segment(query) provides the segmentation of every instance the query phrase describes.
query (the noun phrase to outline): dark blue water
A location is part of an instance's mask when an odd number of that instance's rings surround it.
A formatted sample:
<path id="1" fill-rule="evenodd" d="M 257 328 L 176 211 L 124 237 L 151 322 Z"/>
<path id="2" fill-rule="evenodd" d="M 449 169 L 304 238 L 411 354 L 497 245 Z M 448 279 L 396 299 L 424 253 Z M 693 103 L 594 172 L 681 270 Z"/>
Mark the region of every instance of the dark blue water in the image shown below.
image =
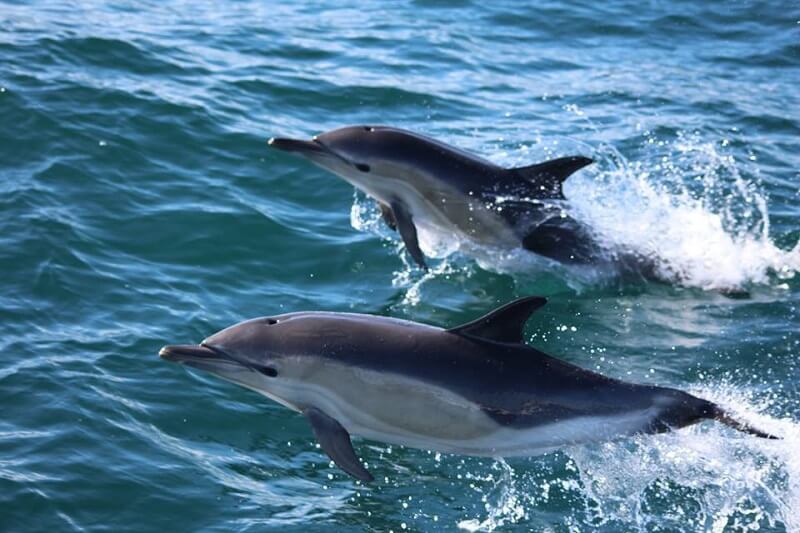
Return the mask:
<path id="1" fill-rule="evenodd" d="M 0 530 L 159 530 L 316 531 L 407 530 L 680 531 L 798 531 L 800 527 L 800 412 L 799 321 L 800 217 L 800 7 L 795 3 L 546 2 L 525 8 L 518 2 L 306 2 L 294 6 L 244 1 L 202 4 L 175 2 L 0 2 L 0 526 Z M 363 487 L 329 464 L 302 418 L 248 390 L 158 360 L 157 349 L 168 342 L 196 342 L 226 325 L 254 316 L 311 309 L 376 313 L 448 326 L 467 321 L 519 295 L 548 295 L 550 302 L 529 325 L 530 342 L 573 363 L 629 380 L 679 387 L 720 402 L 739 416 L 786 438 L 762 442 L 709 422 L 671 434 L 636 438 L 506 462 L 442 455 L 356 439 L 356 448 L 380 481 Z M 265 145 L 272 135 L 307 137 L 327 129 L 353 123 L 388 124 L 423 132 L 511 167 L 581 153 L 597 160 L 565 185 L 571 214 L 593 228 L 605 244 L 655 259 L 660 281 L 623 280 L 613 272 L 553 266 L 524 254 L 484 250 L 467 256 L 445 235 L 422 235 L 433 268 L 427 275 L 411 267 L 396 236 L 384 228 L 371 201 L 334 176 Z"/>

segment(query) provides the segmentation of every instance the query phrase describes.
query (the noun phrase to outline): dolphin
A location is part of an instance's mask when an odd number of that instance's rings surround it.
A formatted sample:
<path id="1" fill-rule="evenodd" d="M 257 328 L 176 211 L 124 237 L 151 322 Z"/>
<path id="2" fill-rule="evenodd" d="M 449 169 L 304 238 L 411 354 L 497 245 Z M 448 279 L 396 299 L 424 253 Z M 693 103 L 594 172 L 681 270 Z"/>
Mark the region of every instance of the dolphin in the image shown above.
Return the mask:
<path id="1" fill-rule="evenodd" d="M 310 141 L 284 138 L 272 138 L 268 142 L 274 148 L 298 154 L 339 176 L 376 200 L 389 227 L 398 231 L 411 257 L 423 268 L 427 268 L 418 240 L 418 227 L 485 245 L 507 248 L 523 248 L 563 263 L 593 263 L 600 248 L 585 227 L 564 213 L 558 201 L 563 199 L 562 184 L 571 174 L 593 162 L 591 158 L 579 156 L 564 157 L 528 166 L 507 169 L 460 149 L 419 134 L 393 127 L 357 125 L 336 129 L 315 136 Z"/>
<path id="2" fill-rule="evenodd" d="M 529 316 L 547 302 L 542 297 L 526 297 L 508 304 L 472 322 L 448 329 L 387 317 L 359 314 L 324 312 L 298 312 L 248 320 L 218 332 L 197 345 L 174 345 L 161 348 L 161 358 L 206 371 L 255 391 L 305 416 L 322 449 L 343 471 L 364 482 L 374 479 L 354 452 L 350 434 L 382 442 L 449 453 L 493 457 L 524 456 L 540 454 L 570 445 L 645 433 L 660 433 L 710 419 L 762 438 L 777 438 L 734 419 L 716 404 L 676 389 L 630 383 L 598 374 L 550 356 L 523 343 L 523 328 Z"/>

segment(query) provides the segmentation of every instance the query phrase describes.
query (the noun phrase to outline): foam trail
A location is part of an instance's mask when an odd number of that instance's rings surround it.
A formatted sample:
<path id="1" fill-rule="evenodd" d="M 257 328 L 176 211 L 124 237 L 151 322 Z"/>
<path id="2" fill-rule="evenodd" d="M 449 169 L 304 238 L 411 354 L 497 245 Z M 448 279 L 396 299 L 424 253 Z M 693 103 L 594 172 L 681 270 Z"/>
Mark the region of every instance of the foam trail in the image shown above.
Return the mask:
<path id="1" fill-rule="evenodd" d="M 604 244 L 612 250 L 645 258 L 652 263 L 659 278 L 686 286 L 708 289 L 732 289 L 769 282 L 771 274 L 781 278 L 791 278 L 800 268 L 800 249 L 786 251 L 777 247 L 770 238 L 767 203 L 764 194 L 741 177 L 735 161 L 731 156 L 720 155 L 715 144 L 685 138 L 675 146 L 676 153 L 664 157 L 655 165 L 620 163 L 615 152 L 600 154 L 599 167 L 607 167 L 597 176 L 577 176 L 566 185 L 570 214 L 590 227 Z"/>

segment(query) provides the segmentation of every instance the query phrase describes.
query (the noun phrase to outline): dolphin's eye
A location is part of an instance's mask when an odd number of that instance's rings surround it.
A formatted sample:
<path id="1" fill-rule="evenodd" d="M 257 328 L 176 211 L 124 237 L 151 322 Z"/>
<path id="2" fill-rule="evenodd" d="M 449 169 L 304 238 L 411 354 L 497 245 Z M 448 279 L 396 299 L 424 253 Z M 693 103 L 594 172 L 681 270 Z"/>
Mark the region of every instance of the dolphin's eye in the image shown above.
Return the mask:
<path id="1" fill-rule="evenodd" d="M 370 166 L 366 164 L 360 163 L 358 163 L 354 165 L 358 170 L 365 173 L 370 172 Z"/>
<path id="2" fill-rule="evenodd" d="M 278 320 L 276 319 L 270 318 L 266 320 L 266 323 L 269 325 L 274 325 L 278 323 Z"/>
<path id="3" fill-rule="evenodd" d="M 374 128 L 367 126 L 365 126 L 364 129 L 365 131 L 370 132 L 374 131 Z"/>
<path id="4" fill-rule="evenodd" d="M 276 369 L 271 367 L 265 366 L 258 366 L 260 367 L 255 367 L 256 370 L 261 373 L 267 376 L 272 378 L 277 377 L 278 373 Z"/>

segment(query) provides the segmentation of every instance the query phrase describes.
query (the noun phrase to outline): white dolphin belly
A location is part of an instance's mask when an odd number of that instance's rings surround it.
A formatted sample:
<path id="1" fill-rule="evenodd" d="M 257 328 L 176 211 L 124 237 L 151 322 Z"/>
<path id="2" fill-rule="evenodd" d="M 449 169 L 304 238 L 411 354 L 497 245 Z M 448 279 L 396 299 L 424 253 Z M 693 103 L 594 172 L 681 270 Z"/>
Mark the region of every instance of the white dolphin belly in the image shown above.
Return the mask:
<path id="1" fill-rule="evenodd" d="M 294 405 L 314 406 L 334 418 L 352 434 L 390 443 L 433 449 L 437 447 L 445 446 L 486 436 L 497 430 L 498 425 L 475 404 L 449 390 L 397 374 L 364 369 L 336 363 L 327 362 L 311 374 L 300 379 L 286 378 L 270 383 L 269 396 L 277 396 Z"/>

